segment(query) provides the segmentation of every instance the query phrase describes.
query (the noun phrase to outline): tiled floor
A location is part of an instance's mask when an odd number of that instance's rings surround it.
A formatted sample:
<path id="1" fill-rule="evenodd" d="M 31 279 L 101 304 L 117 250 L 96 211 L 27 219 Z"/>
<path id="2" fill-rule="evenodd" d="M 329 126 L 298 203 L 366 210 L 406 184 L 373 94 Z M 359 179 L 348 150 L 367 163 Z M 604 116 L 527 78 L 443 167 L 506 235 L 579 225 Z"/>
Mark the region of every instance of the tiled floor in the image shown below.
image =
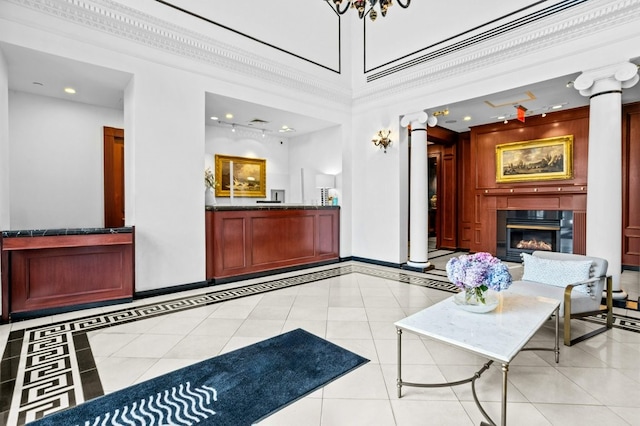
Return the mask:
<path id="1" fill-rule="evenodd" d="M 11 368 L 18 371 L 14 386 L 29 392 L 12 392 L 12 411 L 0 419 L 0 423 L 19 424 L 35 412 L 56 404 L 53 397 L 17 410 L 23 395 L 60 389 L 58 400 L 71 405 L 102 391 L 106 394 L 210 357 L 301 327 L 369 359 L 370 362 L 262 421 L 259 425 L 478 425 L 482 419 L 469 385 L 436 389 L 404 388 L 401 400 L 396 397 L 396 334 L 393 322 L 452 295 L 443 268 L 451 252 L 434 250 L 430 256 L 437 269 L 421 274 L 352 262 L 182 293 L 166 297 L 141 300 L 126 306 L 96 309 L 0 326 L 0 350 L 12 333 L 12 343 L 6 352 L 19 351 L 20 366 L 11 367 L 3 363 L 2 381 Z M 640 425 L 640 325 L 639 312 L 617 308 L 616 328 L 572 347 L 561 347 L 560 364 L 554 364 L 552 352 L 522 352 L 510 367 L 508 422 L 519 425 Z M 451 347 L 404 333 L 404 380 L 430 382 L 452 381 L 471 376 L 486 360 Z M 499 419 L 501 371 L 494 366 L 477 381 L 477 394 L 492 418 Z M 638 272 L 623 272 L 623 287 L 636 301 L 640 285 Z M 28 366 L 45 358 L 56 361 L 40 369 L 39 377 L 57 376 L 39 386 Z M 553 344 L 552 321 L 533 337 L 534 346 Z M 244 288 L 240 297 L 217 301 L 211 294 L 234 288 Z M 254 290 L 252 284 L 285 282 L 282 289 Z M 590 322 L 575 321 L 576 333 L 596 326 Z M 521 273 L 520 265 L 512 264 L 514 279 Z M 7 399 L 6 383 L 0 388 Z M 91 372 L 94 361 L 99 376 Z M 78 337 L 86 335 L 88 344 Z"/>

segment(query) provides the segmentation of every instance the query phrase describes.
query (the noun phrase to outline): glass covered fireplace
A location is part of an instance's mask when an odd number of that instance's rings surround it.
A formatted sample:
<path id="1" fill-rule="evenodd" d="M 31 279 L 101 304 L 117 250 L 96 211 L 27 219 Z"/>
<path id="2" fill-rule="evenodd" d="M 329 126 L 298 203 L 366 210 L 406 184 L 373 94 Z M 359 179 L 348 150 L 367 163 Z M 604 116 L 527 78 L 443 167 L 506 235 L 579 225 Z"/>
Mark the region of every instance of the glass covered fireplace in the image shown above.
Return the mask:
<path id="1" fill-rule="evenodd" d="M 573 253 L 573 211 L 523 210 L 499 210 L 497 220 L 497 256 L 503 260 L 520 262 L 520 253 L 531 253 L 536 250 Z"/>

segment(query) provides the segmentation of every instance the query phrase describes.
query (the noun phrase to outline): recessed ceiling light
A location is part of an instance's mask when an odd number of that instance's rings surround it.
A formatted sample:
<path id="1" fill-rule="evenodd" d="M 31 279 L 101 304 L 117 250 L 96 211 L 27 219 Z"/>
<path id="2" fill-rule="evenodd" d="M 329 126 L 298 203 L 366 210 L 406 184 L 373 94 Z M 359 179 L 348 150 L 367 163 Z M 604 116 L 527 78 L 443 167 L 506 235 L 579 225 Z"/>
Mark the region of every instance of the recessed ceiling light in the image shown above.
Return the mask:
<path id="1" fill-rule="evenodd" d="M 76 92 L 76 90 L 74 88 L 70 87 L 66 87 L 65 89 L 64 87 L 64 92 L 68 94 L 75 94 Z"/>
<path id="2" fill-rule="evenodd" d="M 563 105 L 555 105 L 550 108 L 554 109 L 558 109 L 562 108 Z"/>
<path id="3" fill-rule="evenodd" d="M 497 119 L 499 120 L 503 120 L 507 117 L 503 116 L 498 116 Z"/>
<path id="4" fill-rule="evenodd" d="M 288 129 L 288 126 L 287 125 L 283 125 L 281 128 L 284 130 Z"/>
<path id="5" fill-rule="evenodd" d="M 471 116 L 466 116 L 462 119 L 465 121 L 469 121 L 471 120 Z"/>
<path id="6" fill-rule="evenodd" d="M 213 120 L 218 120 L 220 119 L 216 116 L 211 116 L 210 119 Z"/>
<path id="7" fill-rule="evenodd" d="M 228 119 L 232 119 L 234 117 L 233 114 L 229 113 L 228 113 L 224 116 Z"/>

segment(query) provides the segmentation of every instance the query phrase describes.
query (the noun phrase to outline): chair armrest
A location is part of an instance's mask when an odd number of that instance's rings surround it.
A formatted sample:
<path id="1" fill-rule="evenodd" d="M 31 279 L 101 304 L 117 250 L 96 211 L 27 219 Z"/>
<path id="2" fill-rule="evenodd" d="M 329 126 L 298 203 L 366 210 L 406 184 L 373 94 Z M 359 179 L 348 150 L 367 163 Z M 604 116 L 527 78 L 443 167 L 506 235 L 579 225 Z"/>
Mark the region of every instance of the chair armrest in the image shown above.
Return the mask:
<path id="1" fill-rule="evenodd" d="M 597 296 L 592 289 L 592 284 L 606 278 L 604 275 L 599 277 L 593 277 L 586 280 L 581 281 L 569 284 L 565 288 L 565 300 L 569 294 L 570 295 L 572 290 L 574 287 L 587 284 L 589 290 L 588 294 L 593 300 Z"/>

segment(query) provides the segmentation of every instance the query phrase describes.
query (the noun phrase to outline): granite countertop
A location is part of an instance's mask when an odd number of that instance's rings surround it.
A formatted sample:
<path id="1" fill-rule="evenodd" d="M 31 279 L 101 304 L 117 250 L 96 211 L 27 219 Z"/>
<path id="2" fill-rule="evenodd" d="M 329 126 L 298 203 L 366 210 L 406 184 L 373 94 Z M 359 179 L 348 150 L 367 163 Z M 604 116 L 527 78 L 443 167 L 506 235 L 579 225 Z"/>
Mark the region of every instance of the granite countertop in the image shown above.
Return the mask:
<path id="1" fill-rule="evenodd" d="M 223 205 L 213 205 L 215 206 L 206 205 L 204 210 L 211 211 L 239 211 L 262 210 L 325 210 L 340 209 L 340 206 L 329 206 L 285 204 L 258 204 L 254 205 L 243 205 L 239 206 Z"/>
<path id="2" fill-rule="evenodd" d="M 133 227 L 119 227 L 117 228 L 71 228 L 49 229 L 20 230 L 8 231 L 2 231 L 2 238 L 23 237 L 57 236 L 68 235 L 84 235 L 107 234 L 114 234 L 133 233 Z"/>

